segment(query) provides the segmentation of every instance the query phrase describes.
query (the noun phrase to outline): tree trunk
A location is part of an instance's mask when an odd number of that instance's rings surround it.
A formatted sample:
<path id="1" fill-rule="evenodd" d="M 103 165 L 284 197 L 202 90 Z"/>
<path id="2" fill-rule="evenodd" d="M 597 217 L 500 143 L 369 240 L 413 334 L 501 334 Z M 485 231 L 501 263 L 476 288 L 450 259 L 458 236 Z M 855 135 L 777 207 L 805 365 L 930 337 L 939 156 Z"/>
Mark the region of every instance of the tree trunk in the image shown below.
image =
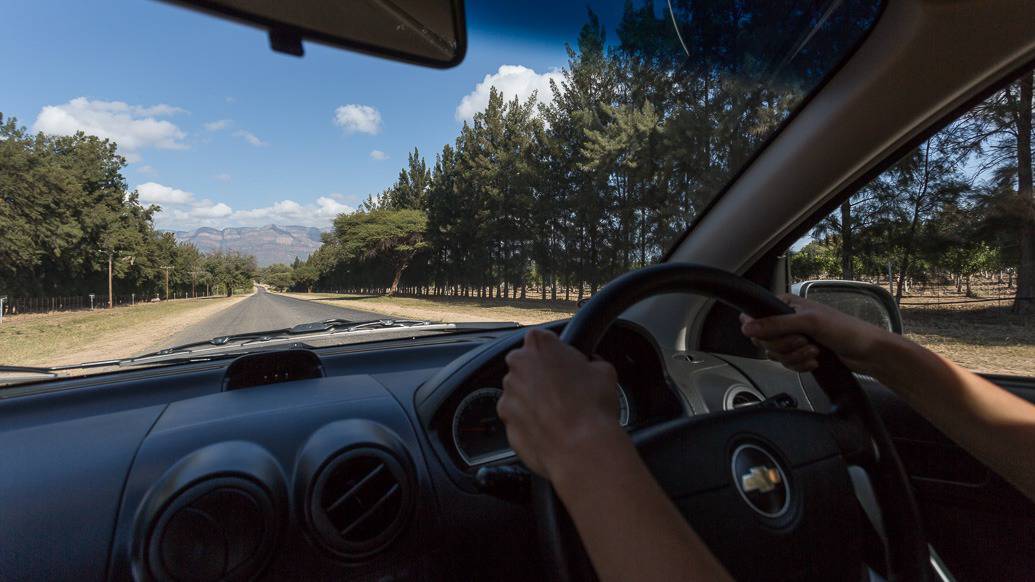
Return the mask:
<path id="1" fill-rule="evenodd" d="M 1018 314 L 1035 314 L 1035 187 L 1032 174 L 1032 118 L 1033 96 L 1033 73 L 1028 73 L 1020 81 L 1020 101 L 1018 105 L 1017 165 L 1018 169 L 1018 195 L 1023 221 L 1020 231 L 1019 244 L 1020 257 L 1015 298 L 1013 311 Z"/>
<path id="2" fill-rule="evenodd" d="M 854 242 L 852 234 L 853 225 L 852 210 L 850 198 L 843 202 L 840 208 L 841 220 L 841 234 L 842 244 L 841 249 L 842 279 L 849 280 L 855 280 L 855 275 L 853 266 L 854 248 Z"/>
<path id="3" fill-rule="evenodd" d="M 402 275 L 407 266 L 406 261 L 397 265 L 390 288 L 388 290 L 387 295 L 393 295 L 397 294 L 398 290 L 399 283 Z"/>

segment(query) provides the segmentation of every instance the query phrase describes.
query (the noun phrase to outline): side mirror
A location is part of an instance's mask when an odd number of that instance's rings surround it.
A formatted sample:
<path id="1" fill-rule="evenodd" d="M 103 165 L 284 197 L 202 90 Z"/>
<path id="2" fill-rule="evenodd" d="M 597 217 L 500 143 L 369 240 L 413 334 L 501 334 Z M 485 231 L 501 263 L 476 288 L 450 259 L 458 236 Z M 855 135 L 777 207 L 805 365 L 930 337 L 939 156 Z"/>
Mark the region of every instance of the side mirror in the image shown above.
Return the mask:
<path id="1" fill-rule="evenodd" d="M 817 280 L 798 283 L 791 287 L 791 294 L 830 306 L 842 312 L 881 327 L 894 333 L 901 334 L 903 329 L 900 311 L 892 295 L 881 286 L 855 281 L 833 280 Z"/>

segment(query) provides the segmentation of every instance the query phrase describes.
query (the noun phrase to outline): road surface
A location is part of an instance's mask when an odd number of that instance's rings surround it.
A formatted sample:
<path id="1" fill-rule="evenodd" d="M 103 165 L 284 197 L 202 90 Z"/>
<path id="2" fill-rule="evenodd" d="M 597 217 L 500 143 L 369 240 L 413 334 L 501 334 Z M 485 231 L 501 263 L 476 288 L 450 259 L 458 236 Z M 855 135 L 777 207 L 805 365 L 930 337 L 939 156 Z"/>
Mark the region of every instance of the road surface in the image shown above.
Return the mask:
<path id="1" fill-rule="evenodd" d="M 263 287 L 257 287 L 254 294 L 233 306 L 221 311 L 176 335 L 168 342 L 170 346 L 208 340 L 215 337 L 233 334 L 254 332 L 291 327 L 298 324 L 336 318 L 358 321 L 383 319 L 385 315 L 292 298 L 267 292 Z"/>

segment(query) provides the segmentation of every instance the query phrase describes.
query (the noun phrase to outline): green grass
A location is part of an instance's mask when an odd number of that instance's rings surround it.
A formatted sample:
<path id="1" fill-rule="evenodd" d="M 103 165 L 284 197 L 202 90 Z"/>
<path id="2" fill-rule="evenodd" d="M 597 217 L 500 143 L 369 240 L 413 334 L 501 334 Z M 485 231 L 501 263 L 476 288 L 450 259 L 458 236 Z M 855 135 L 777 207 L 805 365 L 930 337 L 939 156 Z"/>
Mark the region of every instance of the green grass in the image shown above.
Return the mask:
<path id="1" fill-rule="evenodd" d="M 114 334 L 127 333 L 139 330 L 144 337 L 162 326 L 162 320 L 211 305 L 211 301 L 223 300 L 178 300 L 91 311 L 44 314 L 36 314 L 6 317 L 0 325 L 0 364 L 15 365 L 47 365 L 58 355 L 88 349 L 92 343 L 108 338 Z M 135 347 L 138 352 L 150 343 L 145 340 Z"/>

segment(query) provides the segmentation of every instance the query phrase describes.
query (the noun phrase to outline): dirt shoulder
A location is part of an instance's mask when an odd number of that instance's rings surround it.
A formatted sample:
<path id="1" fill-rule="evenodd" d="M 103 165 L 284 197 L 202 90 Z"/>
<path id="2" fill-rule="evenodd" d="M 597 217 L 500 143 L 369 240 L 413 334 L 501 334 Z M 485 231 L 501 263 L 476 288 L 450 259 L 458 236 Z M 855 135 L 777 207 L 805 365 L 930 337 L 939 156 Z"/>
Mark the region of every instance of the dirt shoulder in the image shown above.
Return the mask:
<path id="1" fill-rule="evenodd" d="M 5 318 L 0 327 L 0 364 L 39 366 L 51 366 L 127 357 L 167 347 L 167 340 L 188 327 L 233 305 L 247 296 L 238 296 L 233 298 L 220 298 L 185 300 L 176 300 L 96 311 L 26 315 Z"/>
<path id="2" fill-rule="evenodd" d="M 989 306 L 979 303 L 941 306 L 904 306 L 902 311 L 905 336 L 957 363 L 974 371 L 1023 376 L 1035 376 L 1035 323 L 1025 316 L 1011 313 L 1008 304 Z"/>
<path id="3" fill-rule="evenodd" d="M 506 303 L 466 298 L 428 298 L 369 296 L 343 294 L 301 293 L 286 293 L 289 297 L 383 314 L 399 318 L 457 322 L 486 321 L 513 321 L 524 325 L 546 322 L 570 317 L 577 309 L 574 305 L 557 302 L 529 301 L 510 301 Z"/>

